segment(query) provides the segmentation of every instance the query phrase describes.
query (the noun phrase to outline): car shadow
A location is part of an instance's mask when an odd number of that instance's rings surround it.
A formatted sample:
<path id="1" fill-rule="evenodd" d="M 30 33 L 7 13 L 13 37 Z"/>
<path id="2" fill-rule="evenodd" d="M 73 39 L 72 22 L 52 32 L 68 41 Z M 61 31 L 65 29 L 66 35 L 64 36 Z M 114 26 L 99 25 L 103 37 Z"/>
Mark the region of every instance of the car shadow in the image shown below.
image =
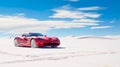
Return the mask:
<path id="1" fill-rule="evenodd" d="M 65 49 L 65 47 L 57 47 L 53 48 L 49 47 L 38 47 L 41 49 Z"/>
<path id="2" fill-rule="evenodd" d="M 36 48 L 32 48 L 35 49 L 65 49 L 65 47 L 53 47 L 55 48 L 49 47 L 40 47 Z M 18 47 L 25 48 L 30 48 L 32 47 L 24 46 L 20 46 Z"/>

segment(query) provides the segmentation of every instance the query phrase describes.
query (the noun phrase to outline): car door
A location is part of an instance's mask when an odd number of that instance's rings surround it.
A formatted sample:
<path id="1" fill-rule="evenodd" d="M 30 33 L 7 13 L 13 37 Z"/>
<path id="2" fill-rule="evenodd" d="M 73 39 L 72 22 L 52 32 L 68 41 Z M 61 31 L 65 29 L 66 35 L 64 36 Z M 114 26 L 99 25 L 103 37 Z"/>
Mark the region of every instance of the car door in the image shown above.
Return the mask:
<path id="1" fill-rule="evenodd" d="M 25 46 L 26 45 L 28 40 L 27 37 L 23 37 L 22 42 Z"/>
<path id="2" fill-rule="evenodd" d="M 27 46 L 27 44 L 28 40 L 27 35 L 23 34 L 21 38 L 20 37 L 20 42 L 22 46 Z"/>

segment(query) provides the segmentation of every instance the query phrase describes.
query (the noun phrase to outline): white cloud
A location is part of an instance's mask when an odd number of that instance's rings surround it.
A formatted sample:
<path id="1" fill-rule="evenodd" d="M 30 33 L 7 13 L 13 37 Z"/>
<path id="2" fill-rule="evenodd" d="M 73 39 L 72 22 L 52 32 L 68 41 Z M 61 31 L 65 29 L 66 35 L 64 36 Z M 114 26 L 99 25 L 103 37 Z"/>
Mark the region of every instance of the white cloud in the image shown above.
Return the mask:
<path id="1" fill-rule="evenodd" d="M 71 19 L 78 18 L 85 18 L 82 14 L 80 17 L 79 13 L 80 15 L 80 12 L 77 12 L 66 10 L 54 9 L 54 10 L 56 13 L 52 16 L 49 17 L 54 18 L 73 18 Z"/>
<path id="2" fill-rule="evenodd" d="M 16 34 L 26 32 L 45 32 L 52 29 L 67 28 L 82 28 L 83 27 L 90 26 L 99 25 L 96 23 L 75 23 L 74 21 L 68 22 L 70 21 L 65 21 L 55 20 L 57 21 L 49 20 L 42 21 L 32 18 L 27 18 L 22 16 L 22 17 L 18 15 L 16 16 L 1 16 L 0 19 L 0 24 L 1 22 L 0 28 L 0 32 L 11 33 L 15 34 L 16 32 Z"/>
<path id="3" fill-rule="evenodd" d="M 71 2 L 77 2 L 81 0 L 79 0 L 67 0 Z"/>
<path id="4" fill-rule="evenodd" d="M 108 23 L 115 23 L 115 20 L 113 20 Z"/>
<path id="5" fill-rule="evenodd" d="M 71 8 L 70 4 L 66 4 L 68 5 L 65 5 L 59 8 L 62 9 L 71 9 Z"/>
<path id="6" fill-rule="evenodd" d="M 91 27 L 91 29 L 100 29 L 107 28 L 111 28 L 113 26 L 94 26 L 96 27 Z"/>
<path id="7" fill-rule="evenodd" d="M 99 22 L 104 22 L 100 20 L 96 20 L 102 15 L 92 10 L 98 10 L 103 9 L 101 7 L 97 6 L 88 7 L 78 8 L 70 8 L 70 5 L 65 5 L 63 9 L 63 7 L 61 8 L 53 9 L 54 13 L 55 12 L 52 16 L 48 16 L 52 18 L 63 19 L 71 19 L 70 23 L 71 22 L 79 25 L 79 23 L 81 27 L 81 25 L 80 23 L 81 23 L 86 24 L 84 23 L 88 24 L 91 24 L 92 27 L 92 25 L 95 26 L 90 28 L 92 29 L 97 29 L 106 28 L 110 28 L 113 26 L 99 26 Z M 68 28 L 67 24 L 66 23 L 66 28 Z M 87 25 L 83 25 L 82 26 L 86 27 Z M 98 26 L 93 25 L 95 24 Z M 88 25 L 88 27 L 89 26 L 91 25 Z M 86 11 L 87 9 L 87 13 Z M 76 25 L 75 27 L 77 27 Z"/>
<path id="8" fill-rule="evenodd" d="M 101 14 L 89 12 L 84 12 L 75 10 L 71 10 L 59 9 L 54 9 L 55 12 L 57 12 L 53 15 L 49 17 L 54 18 L 66 18 L 75 19 L 88 18 L 97 18 L 101 16 Z"/>
<path id="9" fill-rule="evenodd" d="M 26 14 L 22 13 L 20 13 L 16 15 L 20 16 L 24 16 Z"/>
<path id="10" fill-rule="evenodd" d="M 92 27 L 91 29 L 107 28 L 110 28 L 110 26 L 98 26 L 100 24 L 98 23 L 102 21 L 98 20 L 95 20 L 101 16 L 102 15 L 95 12 L 86 12 L 75 9 L 72 10 L 70 6 L 68 5 L 64 5 L 66 6 L 61 7 L 63 8 L 53 9 L 56 13 L 55 13 L 51 16 L 48 17 L 55 18 L 55 19 L 58 18 L 63 18 L 63 20 L 43 20 L 43 21 L 33 18 L 28 18 L 24 17 L 24 13 L 19 14 L 15 16 L 6 16 L 0 15 L 0 32 L 11 33 L 16 33 L 31 32 L 45 32 L 49 30 L 55 29 L 74 28 L 82 28 L 88 26 L 97 26 L 99 27 Z M 72 19 L 70 20 L 64 20 L 66 19 Z"/>
<path id="11" fill-rule="evenodd" d="M 93 11 L 91 12 L 90 10 L 96 10 L 103 9 L 101 7 L 97 6 L 87 7 L 79 8 L 75 8 L 71 7 L 69 4 L 65 5 L 59 8 L 53 9 L 53 10 L 55 13 L 51 16 L 48 17 L 55 18 L 59 18 L 72 19 L 80 19 L 93 18 L 98 18 L 102 15 L 94 11 L 93 13 Z M 82 10 L 89 10 L 89 11 L 86 12 Z"/>
<path id="12" fill-rule="evenodd" d="M 99 25 L 95 23 L 80 23 L 68 22 L 63 22 L 57 23 L 53 23 L 49 21 L 48 20 L 48 24 L 52 27 L 57 28 L 80 28 L 88 26 Z M 57 22 L 57 21 L 56 20 L 56 22 Z"/>
<path id="13" fill-rule="evenodd" d="M 92 23 L 101 22 L 101 21 L 93 19 L 77 19 L 73 20 L 74 22 L 81 23 Z"/>
<path id="14" fill-rule="evenodd" d="M 97 6 L 93 6 L 91 7 L 87 7 L 79 8 L 76 10 L 98 10 L 103 9 L 101 7 Z"/>
<path id="15" fill-rule="evenodd" d="M 38 30 L 42 32 L 50 29 L 50 28 L 45 26 L 45 24 L 41 23 L 39 23 L 40 21 L 36 19 L 31 18 L 27 18 L 19 16 L 2 16 L 4 17 L 0 17 L 0 23 L 1 23 L 0 27 L 0 31 L 2 32 L 6 32 L 11 33 L 9 32 L 14 33 L 18 33 L 22 32 L 20 33 L 25 32 L 32 31 L 35 30 L 33 31 L 38 31 Z"/>

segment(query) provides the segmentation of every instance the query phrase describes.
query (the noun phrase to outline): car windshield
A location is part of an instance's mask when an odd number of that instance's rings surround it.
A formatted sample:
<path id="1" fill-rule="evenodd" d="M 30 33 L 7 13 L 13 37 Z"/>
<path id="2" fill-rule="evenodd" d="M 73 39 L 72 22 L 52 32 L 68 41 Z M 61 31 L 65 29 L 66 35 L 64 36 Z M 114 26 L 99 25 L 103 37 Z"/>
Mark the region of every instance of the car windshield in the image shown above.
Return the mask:
<path id="1" fill-rule="evenodd" d="M 29 33 L 29 36 L 44 36 L 40 33 Z"/>

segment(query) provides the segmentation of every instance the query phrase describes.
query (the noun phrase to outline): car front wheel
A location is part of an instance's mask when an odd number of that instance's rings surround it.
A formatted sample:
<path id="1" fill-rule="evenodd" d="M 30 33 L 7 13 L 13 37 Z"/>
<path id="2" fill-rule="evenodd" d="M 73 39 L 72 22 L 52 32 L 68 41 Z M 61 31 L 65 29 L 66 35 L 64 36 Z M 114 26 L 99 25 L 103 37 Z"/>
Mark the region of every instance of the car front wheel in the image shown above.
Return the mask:
<path id="1" fill-rule="evenodd" d="M 57 46 L 51 46 L 51 48 L 57 48 Z"/>
<path id="2" fill-rule="evenodd" d="M 37 48 L 37 47 L 36 43 L 34 39 L 32 39 L 31 42 L 31 48 Z"/>

